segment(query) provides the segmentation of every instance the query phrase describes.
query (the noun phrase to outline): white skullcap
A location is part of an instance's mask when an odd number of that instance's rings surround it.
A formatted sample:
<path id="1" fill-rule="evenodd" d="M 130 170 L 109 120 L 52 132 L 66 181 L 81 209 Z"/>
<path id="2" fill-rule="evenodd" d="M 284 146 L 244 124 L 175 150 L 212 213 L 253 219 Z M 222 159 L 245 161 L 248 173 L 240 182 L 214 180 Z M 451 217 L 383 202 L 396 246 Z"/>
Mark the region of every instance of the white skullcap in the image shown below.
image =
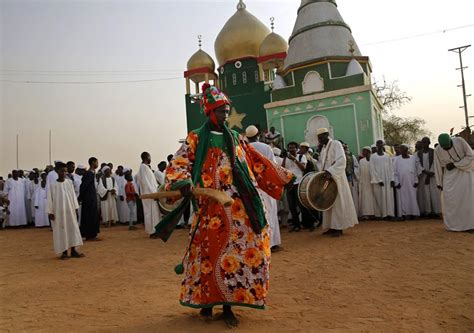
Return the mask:
<path id="1" fill-rule="evenodd" d="M 77 169 L 84 169 L 85 171 L 86 167 L 84 165 L 80 164 L 78 164 L 76 168 Z"/>
<path id="2" fill-rule="evenodd" d="M 309 148 L 310 146 L 308 142 L 302 142 L 300 145 L 300 147 L 305 147 Z"/>
<path id="3" fill-rule="evenodd" d="M 371 147 L 367 146 L 366 146 L 362 148 L 362 150 L 366 150 L 371 151 Z M 375 148 L 375 145 L 374 146 Z"/>
<path id="4" fill-rule="evenodd" d="M 319 128 L 316 133 L 318 136 L 325 133 L 329 133 L 329 130 L 326 128 Z"/>
<path id="5" fill-rule="evenodd" d="M 246 128 L 245 134 L 247 138 L 251 138 L 256 136 L 257 134 L 258 136 L 258 130 L 255 125 L 251 125 Z"/>
<path id="6" fill-rule="evenodd" d="M 127 172 L 131 171 L 131 168 L 127 167 L 124 167 L 123 171 L 126 172 Z"/>
<path id="7" fill-rule="evenodd" d="M 371 147 L 372 148 L 376 148 L 376 144 L 372 144 Z"/>
<path id="8" fill-rule="evenodd" d="M 406 147 L 404 148 L 410 149 L 410 146 L 407 144 L 401 144 L 401 146 Z"/>
<path id="9" fill-rule="evenodd" d="M 101 170 L 102 173 L 105 173 L 106 170 L 110 170 L 110 167 L 108 166 L 104 166 Z"/>
<path id="10" fill-rule="evenodd" d="M 279 147 L 276 147 L 272 148 L 272 150 L 274 154 L 274 155 L 279 156 L 281 155 L 281 149 L 277 148 Z"/>

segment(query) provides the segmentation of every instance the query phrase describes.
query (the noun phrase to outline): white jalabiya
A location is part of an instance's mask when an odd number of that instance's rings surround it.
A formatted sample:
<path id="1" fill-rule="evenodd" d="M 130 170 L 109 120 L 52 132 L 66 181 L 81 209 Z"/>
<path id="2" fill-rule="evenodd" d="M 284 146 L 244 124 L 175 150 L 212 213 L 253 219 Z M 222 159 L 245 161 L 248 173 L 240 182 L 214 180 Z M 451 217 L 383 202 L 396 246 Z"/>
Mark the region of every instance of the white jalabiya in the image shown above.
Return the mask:
<path id="1" fill-rule="evenodd" d="M 155 176 L 149 165 L 142 163 L 139 170 L 138 174 L 136 175 L 137 181 L 139 186 L 140 194 L 147 194 L 154 193 L 158 191 L 158 184 Z M 156 201 L 151 199 L 143 199 L 142 202 L 144 215 L 145 229 L 148 234 L 153 234 L 155 231 L 155 227 L 161 219 L 161 214 L 158 205 Z"/>
<path id="2" fill-rule="evenodd" d="M 29 179 L 25 178 L 19 178 L 22 180 L 25 187 L 25 206 L 27 217 L 28 224 L 29 223 L 33 221 L 33 213 L 31 209 L 31 197 L 32 197 L 30 184 L 31 182 Z"/>
<path id="3" fill-rule="evenodd" d="M 159 186 L 163 185 L 165 180 L 165 174 L 159 170 L 156 170 L 154 173 L 155 177 L 157 181 L 158 185 Z"/>
<path id="4" fill-rule="evenodd" d="M 373 191 L 373 186 L 371 183 L 370 166 L 370 162 L 366 158 L 362 158 L 359 162 L 359 171 L 360 175 L 359 184 L 359 202 L 360 216 L 375 216 L 375 199 Z"/>
<path id="5" fill-rule="evenodd" d="M 337 185 L 338 193 L 334 206 L 323 213 L 323 228 L 328 228 L 338 230 L 343 230 L 354 226 L 358 224 L 358 220 L 348 181 L 345 173 L 346 167 L 346 157 L 341 142 L 330 139 L 328 143 L 322 149 L 318 166 L 320 171 L 328 171 L 332 176 Z"/>
<path id="6" fill-rule="evenodd" d="M 46 191 L 48 191 L 49 184 L 53 183 L 58 179 L 58 175 L 56 171 L 54 169 L 47 174 L 46 183 Z"/>
<path id="7" fill-rule="evenodd" d="M 118 195 L 117 199 L 117 203 L 118 219 L 121 223 L 125 223 L 128 222 L 129 218 L 129 208 L 127 203 L 125 199 L 126 199 L 125 189 L 126 181 L 124 177 L 125 176 L 116 176 L 116 182 L 118 190 L 117 195 Z M 119 198 L 122 197 L 123 201 Z"/>
<path id="8" fill-rule="evenodd" d="M 417 201 L 417 189 L 413 186 L 419 182 L 418 174 L 422 173 L 415 156 L 408 156 L 408 158 L 403 158 L 403 156 L 398 156 L 394 161 L 394 172 L 395 186 L 401 185 L 401 188 L 397 188 L 398 198 L 398 216 L 419 216 L 420 213 Z"/>
<path id="9" fill-rule="evenodd" d="M 116 195 L 118 192 L 117 182 L 116 182 L 110 177 L 105 178 L 105 187 L 102 177 L 99 181 L 98 185 L 97 192 L 102 199 L 107 194 L 106 200 L 100 200 L 102 220 L 104 222 L 118 221 L 118 215 L 116 201 Z M 110 193 L 111 190 L 115 190 L 115 194 Z"/>
<path id="10" fill-rule="evenodd" d="M 371 182 L 373 185 L 373 190 L 376 204 L 375 209 L 375 216 L 380 217 L 395 216 L 394 207 L 394 196 L 393 189 L 390 182 L 394 181 L 394 176 L 393 172 L 392 159 L 388 154 L 379 155 L 376 153 L 371 155 L 370 164 Z M 384 186 L 378 185 L 383 182 Z"/>
<path id="11" fill-rule="evenodd" d="M 25 188 L 24 181 L 19 178 L 17 181 L 12 178 L 7 180 L 5 186 L 4 191 L 8 196 L 8 200 L 10 201 L 9 208 L 10 213 L 9 218 L 9 226 L 21 226 L 27 224 L 27 220 L 25 200 Z"/>
<path id="12" fill-rule="evenodd" d="M 447 151 L 439 146 L 435 149 L 435 171 L 437 184 L 443 188 L 442 192 L 443 211 L 444 223 L 447 229 L 453 231 L 462 231 L 474 229 L 474 153 L 465 140 L 461 138 L 452 138 L 453 147 Z M 445 166 L 452 162 L 456 168 L 452 170 L 448 171 Z"/>
<path id="13" fill-rule="evenodd" d="M 82 182 L 82 176 L 78 175 L 79 174 L 75 174 L 73 175 L 74 179 L 74 182 L 73 180 L 75 192 L 77 197 L 79 197 L 80 187 L 80 186 Z M 81 202 L 79 205 L 80 207 L 78 211 L 78 222 L 80 226 L 81 224 L 81 215 L 82 207 Z"/>
<path id="14" fill-rule="evenodd" d="M 46 188 L 42 188 L 41 186 L 35 190 L 33 202 L 35 207 L 39 207 L 35 209 L 35 225 L 36 227 L 40 227 L 49 226 L 49 222 L 47 210 L 47 195 Z"/>
<path id="15" fill-rule="evenodd" d="M 280 229 L 278 217 L 278 207 L 277 200 L 273 198 L 263 191 L 259 191 L 261 197 L 265 206 L 268 215 L 267 219 L 270 227 L 271 232 L 270 245 L 271 247 L 281 245 L 281 240 Z M 251 145 L 261 154 L 268 159 L 274 163 L 277 163 L 274 155 L 273 151 L 270 146 L 264 143 L 258 142 L 253 142 L 249 144 Z"/>
<path id="16" fill-rule="evenodd" d="M 360 176 L 359 163 L 357 159 L 353 154 L 352 157 L 354 165 L 354 171 L 352 179 L 353 180 L 349 183 L 354 204 L 356 210 L 357 216 L 362 216 L 360 215 L 359 198 L 359 180 Z"/>
<path id="17" fill-rule="evenodd" d="M 77 220 L 76 210 L 80 207 L 79 206 L 72 181 L 66 179 L 62 182 L 57 181 L 50 183 L 47 193 L 47 214 L 54 214 L 54 219 L 51 223 L 53 234 L 54 247 L 55 253 L 60 254 L 72 247 L 80 246 L 83 244 Z"/>
<path id="18" fill-rule="evenodd" d="M 435 177 L 430 177 L 429 184 L 426 184 L 427 174 L 422 173 L 420 177 L 419 185 L 418 190 L 418 199 L 420 211 L 421 214 L 441 214 L 441 195 L 440 191 L 437 187 L 436 181 Z M 422 170 L 435 173 L 435 168 L 434 157 L 433 162 L 430 166 L 429 153 L 422 153 L 422 159 L 420 159 L 418 155 L 416 156 L 419 163 L 422 169 Z"/>

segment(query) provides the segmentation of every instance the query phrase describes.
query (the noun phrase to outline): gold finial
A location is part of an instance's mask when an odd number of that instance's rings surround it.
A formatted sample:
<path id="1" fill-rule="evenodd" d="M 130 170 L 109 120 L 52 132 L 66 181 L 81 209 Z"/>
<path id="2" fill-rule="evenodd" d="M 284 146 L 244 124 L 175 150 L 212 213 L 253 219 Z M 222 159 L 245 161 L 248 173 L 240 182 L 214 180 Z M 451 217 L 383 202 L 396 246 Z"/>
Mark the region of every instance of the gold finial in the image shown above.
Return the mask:
<path id="1" fill-rule="evenodd" d="M 198 35 L 198 43 L 199 49 L 201 49 L 202 43 L 202 35 Z"/>
<path id="2" fill-rule="evenodd" d="M 355 50 L 354 48 L 355 42 L 353 40 L 349 40 L 348 44 L 349 46 L 349 51 L 351 54 L 353 58 Z"/>
<path id="3" fill-rule="evenodd" d="M 271 25 L 271 29 L 273 33 L 274 30 L 274 23 L 275 19 L 276 18 L 272 17 L 270 19 Z"/>
<path id="4" fill-rule="evenodd" d="M 237 10 L 241 10 L 246 9 L 246 6 L 244 2 L 242 1 L 244 0 L 239 0 L 239 3 L 237 5 Z"/>

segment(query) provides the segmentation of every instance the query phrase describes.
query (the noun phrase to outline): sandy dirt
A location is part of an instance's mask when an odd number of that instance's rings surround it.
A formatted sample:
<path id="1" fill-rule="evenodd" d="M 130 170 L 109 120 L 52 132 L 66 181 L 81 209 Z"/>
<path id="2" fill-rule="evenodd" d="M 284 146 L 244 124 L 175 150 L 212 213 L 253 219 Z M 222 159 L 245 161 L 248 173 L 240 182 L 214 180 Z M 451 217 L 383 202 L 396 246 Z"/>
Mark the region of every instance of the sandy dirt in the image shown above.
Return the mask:
<path id="1" fill-rule="evenodd" d="M 415 222 L 363 222 L 339 239 L 322 237 L 321 231 L 292 233 L 282 230 L 284 250 L 272 256 L 271 284 L 267 310 L 236 309 L 242 325 L 235 331 L 248 332 L 322 332 L 326 331 L 387 332 L 470 332 L 474 330 L 474 234 L 446 232 L 439 221 L 419 221 Z M 180 279 L 173 270 L 183 254 L 187 240 L 186 230 L 177 230 L 168 243 L 147 239 L 142 226 L 136 231 L 128 231 L 127 227 L 114 227 L 101 232 L 102 242 L 86 243 L 81 249 L 87 256 L 82 259 L 58 260 L 52 250 L 52 233 L 47 229 L 0 230 L 0 306 L 0 332 L 218 332 L 227 330 L 222 321 L 204 322 L 194 310 L 178 305 Z"/>

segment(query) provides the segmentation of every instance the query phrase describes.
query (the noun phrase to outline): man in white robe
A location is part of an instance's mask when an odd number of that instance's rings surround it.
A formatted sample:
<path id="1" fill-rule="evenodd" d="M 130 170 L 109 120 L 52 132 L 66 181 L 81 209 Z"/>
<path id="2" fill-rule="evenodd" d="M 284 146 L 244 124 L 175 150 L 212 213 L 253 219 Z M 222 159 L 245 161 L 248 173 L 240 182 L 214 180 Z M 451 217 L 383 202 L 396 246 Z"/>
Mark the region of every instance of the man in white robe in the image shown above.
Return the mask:
<path id="1" fill-rule="evenodd" d="M 46 187 L 46 191 L 48 191 L 49 184 L 52 183 L 58 179 L 57 166 L 58 165 L 64 163 L 61 161 L 54 161 L 55 165 L 54 169 L 48 172 L 47 175 Z"/>
<path id="2" fill-rule="evenodd" d="M 101 171 L 103 175 L 100 179 L 98 184 L 97 193 L 99 193 L 101 210 L 102 220 L 109 227 L 118 221 L 118 215 L 116 201 L 116 196 L 118 192 L 117 184 L 115 180 L 111 175 L 111 168 L 108 166 L 104 166 Z"/>
<path id="3" fill-rule="evenodd" d="M 35 190 L 33 203 L 35 208 L 35 227 L 45 227 L 50 226 L 47 210 L 47 203 L 46 180 L 46 174 L 41 181 L 40 187 Z"/>
<path id="4" fill-rule="evenodd" d="M 332 208 L 323 212 L 323 228 L 328 230 L 322 234 L 337 237 L 342 236 L 344 230 L 358 224 L 358 220 L 348 181 L 346 175 L 346 156 L 342 145 L 339 141 L 333 140 L 329 137 L 329 132 L 327 128 L 322 128 L 317 130 L 318 141 L 322 146 L 319 162 L 318 169 L 325 172 L 326 178 L 334 180 L 337 184 L 338 194 L 335 203 Z"/>
<path id="5" fill-rule="evenodd" d="M 439 145 L 435 150 L 435 173 L 437 184 L 442 191 L 443 215 L 444 223 L 447 229 L 451 231 L 470 231 L 474 230 L 474 155 L 473 151 L 464 139 L 460 137 L 451 138 L 448 134 L 441 134 L 438 139 Z"/>
<path id="6" fill-rule="evenodd" d="M 420 213 L 417 201 L 417 190 L 419 179 L 418 177 L 421 172 L 420 168 L 417 162 L 416 157 L 408 154 L 409 145 L 400 145 L 401 155 L 394 160 L 394 167 L 393 165 L 395 184 L 398 195 L 397 207 L 398 211 L 398 216 L 403 219 L 407 218 L 411 219 L 420 215 Z"/>
<path id="7" fill-rule="evenodd" d="M 80 191 L 80 187 L 82 183 L 82 178 L 86 171 L 86 167 L 82 164 L 78 164 L 75 171 L 74 176 L 73 174 L 74 179 L 74 183 L 75 191 L 79 200 Z M 78 211 L 78 222 L 80 226 L 81 224 L 81 219 L 82 205 L 80 201 L 79 204 L 80 207 Z"/>
<path id="8" fill-rule="evenodd" d="M 277 205 L 279 221 L 279 225 L 282 229 L 283 228 L 288 226 L 289 213 L 290 215 L 289 207 L 286 195 L 286 191 L 285 191 L 282 197 L 278 202 L 277 200 Z M 280 166 L 282 166 L 283 160 L 284 159 L 280 156 L 282 152 L 280 151 L 282 150 L 277 147 L 272 148 L 272 149 L 276 163 Z"/>
<path id="9" fill-rule="evenodd" d="M 65 163 L 58 163 L 57 171 L 58 173 L 58 179 L 48 185 L 47 200 L 47 212 L 51 221 L 53 232 L 54 249 L 56 254 L 62 254 L 60 259 L 68 259 L 68 249 L 71 249 L 70 257 L 74 258 L 80 258 L 85 255 L 77 252 L 75 248 L 82 245 L 82 239 L 77 220 L 77 211 L 79 206 L 73 184 L 70 180 L 66 179 L 67 172 Z"/>
<path id="10" fill-rule="evenodd" d="M 393 189 L 395 185 L 394 178 L 392 159 L 389 155 L 384 152 L 384 140 L 378 140 L 376 144 L 376 153 L 371 155 L 370 162 L 371 178 L 371 182 L 373 186 L 374 194 L 376 203 L 375 212 L 375 216 L 379 218 L 388 219 L 395 216 L 394 205 L 394 196 Z"/>
<path id="11" fill-rule="evenodd" d="M 280 250 L 281 240 L 280 230 L 278 218 L 278 213 L 277 200 L 271 197 L 266 193 L 262 191 L 258 191 L 266 208 L 267 217 L 268 223 L 270 227 L 271 232 L 270 237 L 270 243 L 271 251 L 274 252 Z M 268 145 L 264 143 L 258 141 L 260 136 L 257 128 L 253 125 L 246 128 L 246 136 L 248 140 L 250 145 L 254 147 L 258 152 L 268 159 L 274 163 L 276 162 L 272 148 Z"/>
<path id="12" fill-rule="evenodd" d="M 435 176 L 434 149 L 430 148 L 430 138 L 426 137 L 421 140 L 422 149 L 416 154 L 419 165 L 421 165 L 422 169 L 418 191 L 419 203 L 420 212 L 421 216 L 426 216 L 434 218 L 440 217 L 441 209 L 441 195 L 440 191 L 437 187 Z"/>
<path id="13" fill-rule="evenodd" d="M 141 195 L 145 194 L 156 193 L 158 190 L 158 184 L 155 176 L 150 166 L 151 162 L 151 157 L 149 153 L 143 152 L 141 155 L 142 162 L 138 173 L 136 176 L 139 187 L 140 193 Z M 151 199 L 143 199 L 142 201 L 143 207 L 145 230 L 150 236 L 150 238 L 156 238 L 155 233 L 155 227 L 161 219 L 161 214 L 159 209 L 158 204 L 155 200 Z"/>
<path id="14" fill-rule="evenodd" d="M 371 218 L 375 216 L 375 199 L 373 191 L 373 187 L 371 181 L 370 166 L 371 148 L 367 146 L 362 149 L 362 153 L 363 157 L 359 162 L 359 202 L 360 216 L 364 219 Z"/>
<path id="15" fill-rule="evenodd" d="M 351 193 L 356 211 L 358 217 L 360 216 L 359 207 L 358 202 L 359 204 L 359 176 L 360 178 L 359 169 L 359 165 L 357 157 L 352 154 L 349 149 L 348 144 L 342 143 L 344 151 L 346 155 L 346 173 L 351 191 Z"/>
<path id="16" fill-rule="evenodd" d="M 157 166 L 157 169 L 154 173 L 159 187 L 163 185 L 165 181 L 165 171 L 167 167 L 167 163 L 165 161 L 161 161 Z"/>
<path id="17" fill-rule="evenodd" d="M 27 225 L 27 220 L 25 198 L 26 198 L 25 191 L 25 185 L 23 180 L 19 176 L 19 172 L 16 170 L 12 170 L 12 178 L 8 179 L 5 185 L 4 191 L 7 195 L 9 204 L 8 210 L 10 211 L 9 220 L 9 225 L 14 227 Z"/>
<path id="18" fill-rule="evenodd" d="M 118 222 L 125 224 L 128 222 L 129 214 L 129 208 L 125 199 L 126 198 L 125 189 L 126 181 L 123 172 L 123 166 L 118 166 L 116 172 L 115 178 L 118 190 L 117 204 L 118 218 Z"/>

